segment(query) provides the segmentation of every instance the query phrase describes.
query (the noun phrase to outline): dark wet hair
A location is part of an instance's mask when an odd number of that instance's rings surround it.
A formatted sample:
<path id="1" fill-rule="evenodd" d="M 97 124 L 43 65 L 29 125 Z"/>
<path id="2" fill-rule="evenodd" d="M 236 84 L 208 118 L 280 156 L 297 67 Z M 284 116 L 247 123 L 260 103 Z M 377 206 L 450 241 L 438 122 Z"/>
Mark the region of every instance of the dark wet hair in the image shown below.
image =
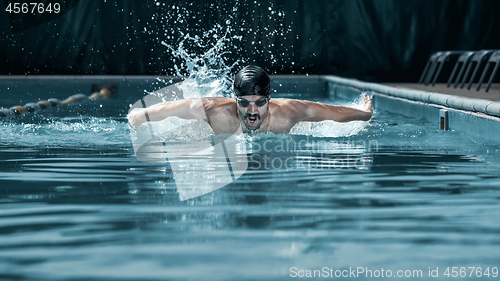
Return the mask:
<path id="1" fill-rule="evenodd" d="M 239 71 L 235 77 L 233 85 L 233 91 L 236 96 L 253 95 L 270 96 L 270 79 L 268 75 L 265 70 L 260 67 L 253 65 L 249 65 Z"/>

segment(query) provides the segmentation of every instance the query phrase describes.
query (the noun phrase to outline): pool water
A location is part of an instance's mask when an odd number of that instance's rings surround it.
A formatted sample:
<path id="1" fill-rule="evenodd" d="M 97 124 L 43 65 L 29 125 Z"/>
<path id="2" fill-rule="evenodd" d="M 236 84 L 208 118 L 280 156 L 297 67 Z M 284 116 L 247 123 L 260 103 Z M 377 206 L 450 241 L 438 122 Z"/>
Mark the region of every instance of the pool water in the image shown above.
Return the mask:
<path id="1" fill-rule="evenodd" d="M 169 164 L 151 164 L 139 162 L 134 156 L 126 118 L 128 102 L 101 101 L 0 122 L 0 280 L 280 280 L 327 267 L 337 271 L 360 267 L 374 271 L 422 270 L 423 279 L 447 279 L 445 269 L 455 267 L 480 267 L 483 274 L 488 267 L 490 275 L 500 264 L 500 165 L 498 144 L 479 144 L 467 135 L 451 131 L 439 131 L 437 125 L 377 110 L 369 124 L 340 126 L 318 124 L 312 135 L 283 135 L 265 134 L 241 137 L 241 143 L 246 149 L 248 170 L 234 182 L 213 192 L 184 201 L 180 200 Z M 429 278 L 429 271 L 437 269 L 438 278 Z M 329 137 L 318 134 L 329 128 L 332 132 Z M 291 147 L 277 149 L 281 143 L 293 143 Z M 364 273 L 350 279 L 366 279 Z M 469 279 L 491 279 L 474 275 Z M 335 130 L 344 130 L 342 134 L 335 136 Z"/>

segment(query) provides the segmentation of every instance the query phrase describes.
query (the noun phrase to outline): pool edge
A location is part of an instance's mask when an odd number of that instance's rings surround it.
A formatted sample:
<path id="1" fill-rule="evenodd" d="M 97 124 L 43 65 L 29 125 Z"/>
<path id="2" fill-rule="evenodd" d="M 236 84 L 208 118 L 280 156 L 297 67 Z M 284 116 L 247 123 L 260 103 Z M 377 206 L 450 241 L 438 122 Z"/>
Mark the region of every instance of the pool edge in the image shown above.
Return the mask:
<path id="1" fill-rule="evenodd" d="M 481 112 L 493 116 L 500 117 L 500 102 L 490 101 L 491 100 L 469 98 L 445 94 L 411 89 L 399 88 L 356 80 L 329 75 L 322 78 L 326 81 L 342 85 L 354 87 L 366 91 L 372 91 L 386 94 L 387 95 L 411 100 L 440 105 L 456 109 L 474 112 Z"/>
<path id="2" fill-rule="evenodd" d="M 329 84 L 328 88 L 331 96 L 352 99 L 359 95 L 359 91 L 371 92 L 374 96 L 374 108 L 385 110 L 410 117 L 423 119 L 436 123 L 436 128 L 464 132 L 476 141 L 484 143 L 484 139 L 496 141 L 500 140 L 500 102 L 456 96 L 434 92 L 428 92 L 419 90 L 400 88 L 367 82 L 330 75 L 324 75 L 323 80 Z M 445 128 L 439 128 L 443 117 L 446 124 Z M 341 90 L 337 89 L 340 87 L 344 88 Z"/>

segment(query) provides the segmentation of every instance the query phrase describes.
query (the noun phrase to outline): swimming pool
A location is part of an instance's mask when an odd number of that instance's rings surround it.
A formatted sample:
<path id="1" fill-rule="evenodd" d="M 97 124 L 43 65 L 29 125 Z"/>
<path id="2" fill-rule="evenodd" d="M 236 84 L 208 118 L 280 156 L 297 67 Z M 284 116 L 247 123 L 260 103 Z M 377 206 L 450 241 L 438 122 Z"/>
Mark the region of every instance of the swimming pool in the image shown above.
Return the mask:
<path id="1" fill-rule="evenodd" d="M 119 98 L 72 105 L 10 120 L 0 123 L 0 201 L 0 278 L 10 280 L 161 280 L 180 279 L 203 280 L 280 280 L 307 274 L 348 274 L 351 279 L 367 279 L 366 274 L 409 275 L 408 279 L 447 279 L 446 268 L 450 276 L 464 267 L 470 279 L 492 278 L 500 260 L 499 145 L 493 142 L 482 143 L 459 131 L 441 131 L 434 121 L 416 119 L 385 110 L 384 99 L 376 99 L 374 116 L 369 124 L 340 126 L 329 124 L 301 128 L 298 135 L 261 134 L 239 138 L 248 168 L 235 182 L 208 194 L 183 201 L 179 199 L 169 164 L 141 163 L 134 156 L 126 118 L 128 107 L 148 92 L 164 86 L 153 78 L 115 77 L 102 80 L 69 78 L 61 80 L 2 81 L 2 106 L 10 106 L 52 97 L 61 99 L 80 91 L 85 93 L 93 83 L 114 83 L 118 85 Z M 341 98 L 343 94 L 331 95 L 329 84 L 319 77 L 295 79 L 275 76 L 273 87 L 279 96 L 296 97 L 300 94 L 308 99 L 345 104 L 352 101 Z M 429 274 L 437 274 L 439 278 L 429 278 Z"/>

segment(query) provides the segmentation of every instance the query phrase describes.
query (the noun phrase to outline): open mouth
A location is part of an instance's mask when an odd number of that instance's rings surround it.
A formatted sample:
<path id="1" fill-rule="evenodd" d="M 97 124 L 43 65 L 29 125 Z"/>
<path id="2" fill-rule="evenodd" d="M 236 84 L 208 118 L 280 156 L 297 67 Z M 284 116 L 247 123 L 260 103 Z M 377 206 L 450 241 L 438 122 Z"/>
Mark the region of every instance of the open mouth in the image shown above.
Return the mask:
<path id="1" fill-rule="evenodd" d="M 248 114 L 246 120 L 247 118 L 247 122 L 249 126 L 255 126 L 257 122 L 257 121 L 259 118 L 258 114 Z"/>

